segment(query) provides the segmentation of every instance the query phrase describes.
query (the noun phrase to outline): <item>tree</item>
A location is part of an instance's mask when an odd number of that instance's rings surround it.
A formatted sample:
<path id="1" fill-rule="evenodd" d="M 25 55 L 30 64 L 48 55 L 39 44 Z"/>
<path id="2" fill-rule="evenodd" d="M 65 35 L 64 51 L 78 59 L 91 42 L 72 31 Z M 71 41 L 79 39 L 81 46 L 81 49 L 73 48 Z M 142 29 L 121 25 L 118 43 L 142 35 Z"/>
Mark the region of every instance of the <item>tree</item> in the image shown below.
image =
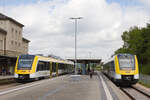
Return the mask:
<path id="1" fill-rule="evenodd" d="M 132 28 L 129 29 L 131 30 L 123 32 L 123 35 L 121 36 L 124 43 L 122 48 L 120 48 L 114 53 L 126 53 L 137 54 L 138 50 L 138 49 L 141 45 L 137 43 L 141 43 L 142 40 L 141 35 L 141 31 L 138 27 L 134 27 Z"/>
<path id="2" fill-rule="evenodd" d="M 150 69 L 149 71 L 150 65 L 150 25 L 148 22 L 146 26 L 147 27 L 139 28 L 135 26 L 136 27 L 132 27 L 128 30 L 130 31 L 127 31 L 123 32 L 122 36 L 121 36 L 124 43 L 122 47 L 115 51 L 115 54 L 122 53 L 129 53 L 137 55 L 139 63 L 141 63 L 139 64 L 143 66 L 140 67 L 140 71 L 145 74 L 148 74 L 146 73 L 150 74 Z"/>
<path id="3" fill-rule="evenodd" d="M 149 60 L 150 62 L 150 24 L 147 24 L 147 26 L 143 28 L 141 28 L 141 29 L 135 26 L 136 27 L 132 27 L 128 30 L 130 31 L 126 31 L 122 33 L 124 34 L 121 36 L 124 43 L 122 48 L 119 48 L 116 52 L 115 50 L 115 54 L 122 53 L 129 53 L 137 55 L 140 62 L 140 63 L 144 64 L 142 63 L 148 63 Z"/>

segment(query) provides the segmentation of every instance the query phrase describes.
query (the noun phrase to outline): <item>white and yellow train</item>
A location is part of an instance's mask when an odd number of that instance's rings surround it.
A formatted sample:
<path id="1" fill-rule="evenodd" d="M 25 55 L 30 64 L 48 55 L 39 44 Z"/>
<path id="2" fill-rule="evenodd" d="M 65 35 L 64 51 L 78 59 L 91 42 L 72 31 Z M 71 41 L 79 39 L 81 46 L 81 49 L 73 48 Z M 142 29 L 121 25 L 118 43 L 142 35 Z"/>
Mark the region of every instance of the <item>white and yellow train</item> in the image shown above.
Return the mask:
<path id="1" fill-rule="evenodd" d="M 113 80 L 116 84 L 120 85 L 124 84 L 125 85 L 131 85 L 137 83 L 137 82 L 139 78 L 139 74 L 138 61 L 136 55 L 128 54 L 119 54 L 112 57 L 112 58 L 105 62 L 104 61 L 103 68 L 103 72 Z"/>
<path id="2" fill-rule="evenodd" d="M 14 76 L 17 81 L 35 80 L 37 80 L 41 78 L 56 76 L 61 75 L 59 74 L 72 73 L 74 70 L 74 63 L 70 61 L 66 60 L 61 60 L 49 57 L 38 56 L 34 55 L 20 55 L 22 56 L 18 56 L 16 63 L 15 70 L 15 74 Z"/>

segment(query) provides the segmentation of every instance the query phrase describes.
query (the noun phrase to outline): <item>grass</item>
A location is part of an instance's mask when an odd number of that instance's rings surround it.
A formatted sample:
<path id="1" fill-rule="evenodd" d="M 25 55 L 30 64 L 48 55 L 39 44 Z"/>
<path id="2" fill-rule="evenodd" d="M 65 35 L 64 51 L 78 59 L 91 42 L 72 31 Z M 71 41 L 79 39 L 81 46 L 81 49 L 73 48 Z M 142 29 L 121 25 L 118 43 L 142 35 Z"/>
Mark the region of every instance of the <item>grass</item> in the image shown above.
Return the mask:
<path id="1" fill-rule="evenodd" d="M 146 87 L 150 88 L 150 84 L 144 84 L 143 82 L 139 81 L 138 83 Z"/>
<path id="2" fill-rule="evenodd" d="M 101 71 L 101 68 L 95 68 L 95 70 L 100 71 Z"/>
<path id="3" fill-rule="evenodd" d="M 101 71 L 101 66 L 99 65 L 95 67 L 95 70 L 100 71 Z"/>

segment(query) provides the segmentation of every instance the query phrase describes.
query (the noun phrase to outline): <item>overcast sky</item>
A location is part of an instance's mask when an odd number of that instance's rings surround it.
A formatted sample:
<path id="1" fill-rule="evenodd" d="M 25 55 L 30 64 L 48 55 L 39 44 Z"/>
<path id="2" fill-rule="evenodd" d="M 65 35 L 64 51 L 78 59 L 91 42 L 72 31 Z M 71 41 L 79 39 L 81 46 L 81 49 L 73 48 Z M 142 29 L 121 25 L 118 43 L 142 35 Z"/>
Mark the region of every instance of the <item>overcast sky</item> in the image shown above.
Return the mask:
<path id="1" fill-rule="evenodd" d="M 121 39 L 121 34 L 122 36 L 123 31 L 128 30 L 132 26 L 137 26 L 141 27 L 145 26 L 148 21 L 149 23 L 150 17 L 150 0 L 0 0 L 0 12 L 1 12 L 15 19 L 25 25 L 23 33 L 24 37 L 25 37 L 31 41 L 30 43 L 29 52 L 31 54 L 52 54 L 66 58 L 74 58 L 74 21 L 69 19 L 71 17 L 82 17 L 84 18 L 78 21 L 77 46 L 78 57 L 89 57 L 91 51 L 91 57 L 101 58 L 106 59 L 110 57 L 114 52 L 116 50 L 121 47 L 123 43 Z"/>

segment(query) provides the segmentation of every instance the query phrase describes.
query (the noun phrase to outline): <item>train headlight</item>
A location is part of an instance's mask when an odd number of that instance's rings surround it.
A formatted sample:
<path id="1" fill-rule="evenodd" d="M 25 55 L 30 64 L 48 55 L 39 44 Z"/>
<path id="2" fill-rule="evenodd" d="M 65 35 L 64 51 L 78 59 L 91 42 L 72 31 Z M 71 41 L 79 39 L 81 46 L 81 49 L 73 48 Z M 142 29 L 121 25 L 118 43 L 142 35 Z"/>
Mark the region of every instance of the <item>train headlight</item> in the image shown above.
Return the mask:
<path id="1" fill-rule="evenodd" d="M 14 77 L 17 78 L 18 78 L 18 74 L 14 74 Z"/>
<path id="2" fill-rule="evenodd" d="M 115 78 L 117 79 L 121 79 L 121 75 L 119 74 L 115 74 Z"/>
<path id="3" fill-rule="evenodd" d="M 135 74 L 137 75 L 134 75 L 134 79 L 139 79 L 139 74 Z"/>

